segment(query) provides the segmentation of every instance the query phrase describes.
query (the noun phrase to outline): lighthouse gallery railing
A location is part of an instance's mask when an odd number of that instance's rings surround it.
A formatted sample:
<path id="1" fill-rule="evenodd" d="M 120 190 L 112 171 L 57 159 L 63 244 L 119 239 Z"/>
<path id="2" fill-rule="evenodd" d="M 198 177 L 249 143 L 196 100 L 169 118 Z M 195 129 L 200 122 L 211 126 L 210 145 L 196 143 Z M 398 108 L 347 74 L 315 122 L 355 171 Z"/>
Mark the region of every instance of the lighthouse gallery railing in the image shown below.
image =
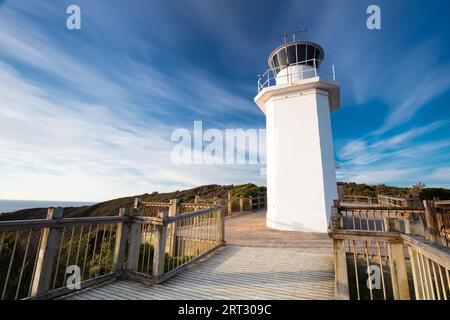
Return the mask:
<path id="1" fill-rule="evenodd" d="M 317 59 L 311 59 L 294 63 L 266 70 L 264 74 L 258 76 L 258 81 L 257 85 L 259 93 L 265 88 L 273 86 L 277 84 L 277 80 L 286 83 L 290 83 L 301 80 L 317 77 L 330 81 L 336 81 L 335 68 L 333 64 L 329 64 Z M 280 72 L 285 69 L 287 73 L 280 75 Z M 292 68 L 297 66 L 301 68 Z"/>

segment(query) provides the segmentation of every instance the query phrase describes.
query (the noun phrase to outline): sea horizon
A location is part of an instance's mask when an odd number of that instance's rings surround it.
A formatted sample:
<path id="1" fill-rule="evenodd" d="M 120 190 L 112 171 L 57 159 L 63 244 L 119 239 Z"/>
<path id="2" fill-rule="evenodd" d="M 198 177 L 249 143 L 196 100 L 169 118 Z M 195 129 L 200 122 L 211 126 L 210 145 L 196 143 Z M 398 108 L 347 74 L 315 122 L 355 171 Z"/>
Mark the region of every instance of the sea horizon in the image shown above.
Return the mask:
<path id="1" fill-rule="evenodd" d="M 26 209 L 42 208 L 55 207 L 79 207 L 92 205 L 98 202 L 78 201 L 67 201 L 45 200 L 20 200 L 0 199 L 0 214 L 13 212 Z"/>

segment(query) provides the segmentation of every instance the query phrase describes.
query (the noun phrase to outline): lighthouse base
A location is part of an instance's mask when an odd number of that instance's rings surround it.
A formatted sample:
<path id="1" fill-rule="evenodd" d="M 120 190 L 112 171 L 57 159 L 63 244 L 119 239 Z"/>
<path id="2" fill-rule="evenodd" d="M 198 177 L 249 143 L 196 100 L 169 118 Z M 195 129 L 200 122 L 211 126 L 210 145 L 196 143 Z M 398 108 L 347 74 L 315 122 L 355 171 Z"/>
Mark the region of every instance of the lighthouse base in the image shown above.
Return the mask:
<path id="1" fill-rule="evenodd" d="M 272 212 L 267 211 L 266 225 L 267 227 L 273 229 L 285 231 L 316 232 L 317 233 L 326 233 L 328 227 L 326 219 L 321 219 L 324 221 L 318 221 L 305 223 L 305 221 L 301 220 L 296 221 L 291 219 L 289 220 L 283 220 L 283 217 L 288 217 L 292 215 L 288 213 L 281 213 L 278 215 L 282 218 L 277 218 L 277 215 Z M 325 211 L 320 213 L 310 213 L 309 216 L 314 217 L 323 217 L 327 216 Z"/>

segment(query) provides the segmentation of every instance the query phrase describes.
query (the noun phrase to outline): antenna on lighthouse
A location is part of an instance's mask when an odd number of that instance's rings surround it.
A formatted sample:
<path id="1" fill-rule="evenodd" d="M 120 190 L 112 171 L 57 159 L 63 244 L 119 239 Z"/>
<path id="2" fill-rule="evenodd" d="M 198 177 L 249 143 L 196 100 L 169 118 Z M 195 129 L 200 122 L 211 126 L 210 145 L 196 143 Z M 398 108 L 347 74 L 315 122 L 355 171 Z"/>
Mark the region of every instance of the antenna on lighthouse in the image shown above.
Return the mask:
<path id="1" fill-rule="evenodd" d="M 287 63 L 289 64 L 290 63 L 287 51 L 288 36 L 292 36 L 292 42 L 295 42 L 296 40 L 296 35 L 299 34 L 303 35 L 307 33 L 307 27 L 305 23 L 303 23 L 298 30 L 290 32 L 286 32 L 286 30 L 283 34 L 284 42 L 284 48 L 287 59 Z"/>
<path id="2" fill-rule="evenodd" d="M 306 35 L 307 31 L 307 27 L 306 23 L 303 23 L 298 30 L 290 32 L 284 32 L 283 35 L 284 43 L 287 44 L 289 35 L 290 36 L 292 36 L 292 41 L 295 42 L 296 40 L 296 35 Z"/>

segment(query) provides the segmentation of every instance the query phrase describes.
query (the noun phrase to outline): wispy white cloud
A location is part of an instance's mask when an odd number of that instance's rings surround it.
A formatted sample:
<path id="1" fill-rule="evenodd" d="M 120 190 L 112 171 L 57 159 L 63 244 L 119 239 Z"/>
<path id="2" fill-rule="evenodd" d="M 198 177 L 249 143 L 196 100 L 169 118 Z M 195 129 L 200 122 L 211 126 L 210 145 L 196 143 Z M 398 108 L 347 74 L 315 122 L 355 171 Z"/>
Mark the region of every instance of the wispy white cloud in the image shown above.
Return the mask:
<path id="1" fill-rule="evenodd" d="M 363 183 L 392 183 L 408 185 L 421 181 L 431 185 L 443 185 L 445 178 L 436 179 L 437 175 L 431 174 L 440 164 L 450 161 L 450 139 L 446 138 L 438 140 L 426 138 L 439 130 L 445 130 L 448 125 L 449 121 L 437 121 L 430 124 L 408 130 L 397 134 L 384 137 L 376 135 L 370 135 L 348 142 L 337 150 L 339 166 L 337 172 L 338 178 L 344 181 L 353 181 Z M 450 187 L 450 179 L 445 184 Z"/>
<path id="2" fill-rule="evenodd" d="M 432 173 L 426 176 L 426 178 L 441 182 L 444 182 L 447 186 L 450 180 L 450 167 L 442 167 L 444 168 L 439 168 L 435 169 Z"/>
<path id="3" fill-rule="evenodd" d="M 177 166 L 171 163 L 170 153 L 174 144 L 159 127 L 145 126 L 135 127 L 138 120 L 135 116 L 118 113 L 108 107 L 64 99 L 53 94 L 50 99 L 46 90 L 30 83 L 19 73 L 1 62 L 0 67 L 0 95 L 3 99 L 0 103 L 0 193 L 2 198 L 21 198 L 24 193 L 26 198 L 41 199 L 79 199 L 96 201 L 113 197 L 159 190 L 170 190 L 207 183 L 232 183 L 258 180 L 258 168 L 206 166 Z"/>
<path id="4" fill-rule="evenodd" d="M 375 184 L 403 183 L 406 182 L 405 186 L 406 185 L 411 185 L 419 181 L 423 177 L 421 168 L 399 168 L 388 167 L 384 168 L 372 168 L 360 169 L 356 168 L 349 171 L 339 171 L 337 176 L 338 180 L 345 181 L 350 181 L 358 183 Z"/>
<path id="5" fill-rule="evenodd" d="M 218 77 L 173 56 L 174 67 L 163 71 L 156 65 L 140 62 L 119 51 L 103 53 L 93 50 L 89 42 L 71 38 L 67 30 L 57 35 L 47 33 L 34 19 L 26 20 L 31 15 L 46 13 L 49 21 L 60 19 L 64 12 L 55 11 L 55 7 L 40 2 L 33 8 L 23 8 L 13 3 L 5 5 L 0 13 L 0 198 L 72 200 L 102 200 L 119 196 L 155 191 L 166 191 L 208 183 L 242 183 L 252 181 L 264 183 L 263 177 L 259 175 L 259 167 L 239 166 L 175 166 L 169 158 L 174 143 L 169 140 L 172 130 L 182 125 L 190 129 L 193 119 L 203 120 L 234 113 L 243 119 L 254 117 L 258 112 L 251 99 L 246 99 L 231 90 L 229 85 Z M 147 48 L 131 29 L 115 28 L 128 41 L 136 41 L 133 45 Z M 61 46 L 61 38 L 68 42 L 69 46 Z M 111 11 L 110 19 L 117 15 L 118 11 Z M 98 21 L 96 27 L 107 28 Z M 184 121 L 180 114 L 186 115 Z"/>
<path id="6" fill-rule="evenodd" d="M 382 9 L 382 29 L 376 32 L 368 30 L 365 25 L 367 2 L 363 1 L 323 1 L 324 8 L 317 13 L 318 19 L 314 20 L 315 24 L 311 26 L 313 37 L 326 45 L 325 50 L 330 62 L 335 64 L 337 77 L 342 86 L 342 93 L 348 103 L 360 107 L 367 107 L 370 103 L 377 104 L 377 111 L 386 118 L 374 133 L 379 135 L 411 122 L 419 112 L 430 105 L 433 100 L 450 91 L 450 66 L 447 47 L 448 29 L 444 30 L 435 29 L 432 33 L 422 33 L 417 29 L 423 29 L 430 25 L 431 13 L 415 14 L 414 22 L 410 22 L 403 28 L 396 28 L 397 18 L 404 13 L 394 11 L 400 7 L 400 2 L 394 4 L 390 1 L 378 1 Z M 430 3 L 429 6 L 440 7 Z M 298 2 L 299 7 L 305 4 Z M 342 17 L 353 17 L 348 20 Z"/>
<path id="7" fill-rule="evenodd" d="M 376 133 L 382 133 L 387 131 L 412 119 L 417 112 L 435 98 L 450 90 L 450 77 L 448 76 L 450 72 L 450 65 L 446 66 L 443 66 L 436 66 L 435 68 L 425 71 L 421 78 L 418 78 L 417 82 L 417 86 L 413 88 L 400 104 L 395 104 L 393 109 L 386 119 L 384 125 Z"/>
<path id="8" fill-rule="evenodd" d="M 384 138 L 377 136 L 370 135 L 350 141 L 337 151 L 338 157 L 347 162 L 347 165 L 366 165 L 380 160 L 388 156 L 396 155 L 399 156 L 406 156 L 409 152 L 402 152 L 403 148 L 408 147 L 413 140 L 430 133 L 449 124 L 449 121 L 437 121 L 430 124 L 419 127 L 413 128 L 404 132 Z M 416 149 L 418 146 L 414 146 Z"/>

